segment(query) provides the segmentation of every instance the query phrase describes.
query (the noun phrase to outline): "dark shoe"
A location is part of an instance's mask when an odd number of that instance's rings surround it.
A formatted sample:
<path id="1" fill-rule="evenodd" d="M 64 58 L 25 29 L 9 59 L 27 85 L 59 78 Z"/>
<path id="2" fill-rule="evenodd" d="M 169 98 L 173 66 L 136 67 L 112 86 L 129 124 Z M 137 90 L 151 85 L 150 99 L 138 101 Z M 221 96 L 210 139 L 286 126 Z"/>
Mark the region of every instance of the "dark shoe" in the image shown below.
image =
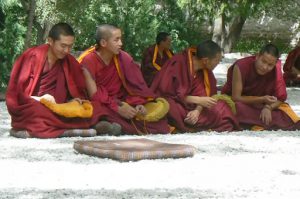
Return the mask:
<path id="1" fill-rule="evenodd" d="M 107 121 L 102 121 L 98 122 L 95 126 L 95 130 L 96 129 L 98 135 L 101 135 L 106 134 L 116 136 L 121 135 L 121 126 L 117 123 L 111 123 Z"/>
<path id="2" fill-rule="evenodd" d="M 31 137 L 27 130 L 21 130 L 19 131 L 12 128 L 10 131 L 10 136 L 12 136 L 18 138 L 25 138 L 23 139 L 29 138 Z"/>

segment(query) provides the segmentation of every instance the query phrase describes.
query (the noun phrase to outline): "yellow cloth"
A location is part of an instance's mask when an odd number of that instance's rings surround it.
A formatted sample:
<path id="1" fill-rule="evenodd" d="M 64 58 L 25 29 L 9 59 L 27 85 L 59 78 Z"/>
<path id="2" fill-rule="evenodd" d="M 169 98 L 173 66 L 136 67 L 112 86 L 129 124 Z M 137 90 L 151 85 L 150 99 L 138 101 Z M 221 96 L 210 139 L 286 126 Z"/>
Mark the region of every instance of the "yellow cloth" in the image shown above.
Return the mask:
<path id="1" fill-rule="evenodd" d="M 225 101 L 230 108 L 233 113 L 236 114 L 236 107 L 234 102 L 231 97 L 225 94 L 215 94 L 217 95 L 213 95 L 212 97 L 217 100 L 220 100 Z"/>
<path id="2" fill-rule="evenodd" d="M 261 131 L 266 130 L 264 128 L 260 126 L 255 125 L 251 127 L 251 130 L 254 131 Z"/>
<path id="3" fill-rule="evenodd" d="M 211 88 L 209 79 L 208 70 L 209 69 L 202 69 L 203 71 L 204 81 L 205 89 L 207 96 L 210 96 L 211 92 Z M 196 53 L 196 48 L 191 47 L 191 48 L 188 49 L 189 68 L 190 72 L 191 75 L 195 76 L 194 68 L 193 64 L 192 55 L 194 53 Z"/>
<path id="4" fill-rule="evenodd" d="M 156 98 L 155 101 L 149 102 L 144 105 L 147 111 L 147 114 L 145 115 L 138 114 L 136 117 L 137 120 L 143 120 L 149 122 L 153 122 L 158 121 L 161 119 L 168 113 L 169 109 L 169 103 L 163 98 Z"/>
<path id="5" fill-rule="evenodd" d="M 292 120 L 295 123 L 299 121 L 300 119 L 300 117 L 293 111 L 289 105 L 290 104 L 284 103 L 283 103 L 277 108 L 287 114 Z"/>
<path id="6" fill-rule="evenodd" d="M 92 117 L 93 112 L 93 108 L 92 104 L 88 101 L 83 101 L 83 104 L 81 104 L 77 101 L 75 100 L 67 103 L 57 104 L 42 98 L 40 101 L 44 105 L 55 113 L 61 116 L 63 116 L 69 118 L 77 117 L 82 118 L 88 118 Z"/>

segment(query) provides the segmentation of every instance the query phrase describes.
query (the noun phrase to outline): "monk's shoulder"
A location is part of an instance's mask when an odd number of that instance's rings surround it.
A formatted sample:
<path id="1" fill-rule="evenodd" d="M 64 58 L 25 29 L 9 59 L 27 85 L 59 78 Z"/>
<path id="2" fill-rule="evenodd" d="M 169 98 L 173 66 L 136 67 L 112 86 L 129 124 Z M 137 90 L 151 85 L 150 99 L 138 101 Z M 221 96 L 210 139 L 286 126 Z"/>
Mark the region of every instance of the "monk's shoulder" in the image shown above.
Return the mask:
<path id="1" fill-rule="evenodd" d="M 92 52 L 88 54 L 81 60 L 83 61 L 87 61 L 91 60 L 96 59 L 97 55 L 96 57 L 96 53 Z"/>
<path id="2" fill-rule="evenodd" d="M 70 54 L 66 55 L 66 60 L 67 58 L 72 65 L 76 65 L 80 66 L 80 65 L 78 61 L 73 55 Z"/>
<path id="3" fill-rule="evenodd" d="M 48 50 L 48 46 L 46 44 L 42 44 L 44 45 L 34 46 L 25 50 L 22 54 L 23 55 L 31 56 L 39 54 L 44 51 L 45 53 L 46 51 L 46 47 Z"/>
<path id="4" fill-rule="evenodd" d="M 186 60 L 186 58 L 184 54 L 182 53 L 177 53 L 179 54 L 175 54 L 174 57 L 173 55 L 171 59 L 169 59 L 172 64 L 172 65 L 179 64 L 184 64 Z"/>
<path id="5" fill-rule="evenodd" d="M 132 56 L 128 53 L 125 51 L 121 50 L 119 54 L 120 58 L 121 56 L 123 60 L 124 59 L 133 60 Z"/>
<path id="6" fill-rule="evenodd" d="M 95 65 L 99 63 L 96 53 L 92 52 L 88 54 L 82 59 L 83 60 L 79 63 L 82 65 L 89 68 L 94 66 Z"/>

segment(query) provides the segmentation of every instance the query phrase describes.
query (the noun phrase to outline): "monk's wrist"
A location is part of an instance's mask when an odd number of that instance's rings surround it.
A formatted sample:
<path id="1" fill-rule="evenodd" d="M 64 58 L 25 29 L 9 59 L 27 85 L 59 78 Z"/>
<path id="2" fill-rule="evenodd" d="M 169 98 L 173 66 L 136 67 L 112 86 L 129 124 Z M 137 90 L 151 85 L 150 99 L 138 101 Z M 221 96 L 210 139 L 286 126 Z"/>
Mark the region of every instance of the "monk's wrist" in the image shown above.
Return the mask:
<path id="1" fill-rule="evenodd" d="M 195 110 L 199 111 L 200 114 L 203 109 L 203 107 L 198 105 Z"/>
<path id="2" fill-rule="evenodd" d="M 268 104 L 264 105 L 265 106 L 262 108 L 267 109 L 271 111 L 272 111 L 272 106 Z"/>

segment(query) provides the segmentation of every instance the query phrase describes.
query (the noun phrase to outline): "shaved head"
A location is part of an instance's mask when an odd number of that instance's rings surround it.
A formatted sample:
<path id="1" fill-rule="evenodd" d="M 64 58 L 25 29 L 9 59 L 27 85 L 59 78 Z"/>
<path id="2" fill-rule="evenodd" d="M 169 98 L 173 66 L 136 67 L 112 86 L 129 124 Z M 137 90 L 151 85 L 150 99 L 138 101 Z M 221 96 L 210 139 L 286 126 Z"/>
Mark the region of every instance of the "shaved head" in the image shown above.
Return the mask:
<path id="1" fill-rule="evenodd" d="M 102 39 L 107 40 L 112 36 L 112 32 L 119 29 L 119 28 L 113 25 L 107 24 L 102 24 L 97 27 L 96 34 L 96 44 L 98 44 L 99 46 L 99 44 Z"/>

